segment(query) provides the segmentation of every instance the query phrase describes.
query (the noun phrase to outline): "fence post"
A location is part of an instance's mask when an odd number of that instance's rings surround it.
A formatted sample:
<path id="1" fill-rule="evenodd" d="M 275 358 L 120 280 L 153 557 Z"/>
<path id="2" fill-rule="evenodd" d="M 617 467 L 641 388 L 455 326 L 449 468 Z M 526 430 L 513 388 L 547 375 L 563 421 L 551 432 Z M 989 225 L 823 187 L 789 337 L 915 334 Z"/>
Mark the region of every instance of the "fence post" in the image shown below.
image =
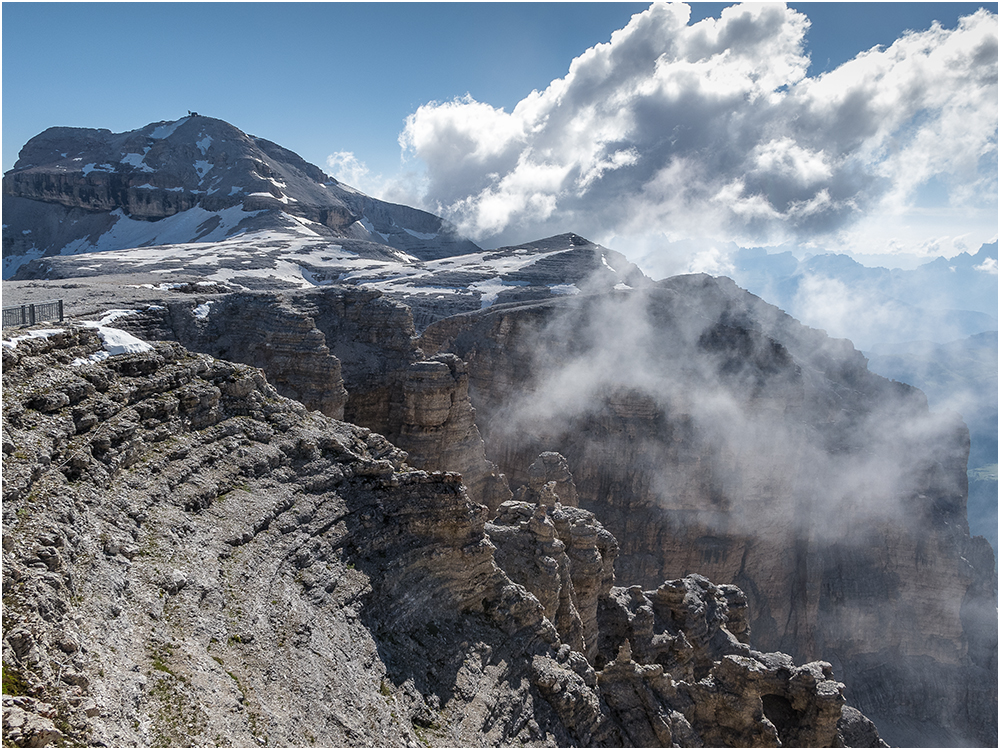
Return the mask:
<path id="1" fill-rule="evenodd" d="M 35 306 L 32 302 L 29 306 L 29 320 L 31 325 L 34 325 L 36 321 L 36 315 Z"/>
<path id="2" fill-rule="evenodd" d="M 58 302 L 58 310 L 59 322 L 62 322 L 64 318 L 64 302 L 61 298 Z"/>

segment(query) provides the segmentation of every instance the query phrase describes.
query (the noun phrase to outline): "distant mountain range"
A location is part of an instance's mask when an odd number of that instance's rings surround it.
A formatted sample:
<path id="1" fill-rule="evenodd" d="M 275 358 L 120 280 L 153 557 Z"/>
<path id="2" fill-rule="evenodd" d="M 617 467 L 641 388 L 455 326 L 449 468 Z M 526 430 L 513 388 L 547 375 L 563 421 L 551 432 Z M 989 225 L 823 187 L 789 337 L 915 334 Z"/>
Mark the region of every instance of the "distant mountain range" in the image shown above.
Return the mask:
<path id="1" fill-rule="evenodd" d="M 851 339 L 858 348 L 866 350 L 880 344 L 927 340 L 943 344 L 964 337 L 997 329 L 998 290 L 997 261 L 997 242 L 982 245 L 975 255 L 964 253 L 949 259 L 940 257 L 913 270 L 870 268 L 843 254 L 822 254 L 798 261 L 791 252 L 769 253 L 763 248 L 741 249 L 734 254 L 732 276 L 741 286 L 784 309 L 807 324 L 825 329 L 830 335 Z"/>
<path id="2" fill-rule="evenodd" d="M 848 338 L 869 357 L 869 369 L 883 376 L 917 386 L 927 394 L 931 408 L 954 410 L 962 415 L 971 433 L 969 519 L 973 533 L 986 536 L 997 549 L 997 417 L 997 311 L 998 307 L 997 242 L 985 244 L 974 254 L 962 253 L 950 259 L 939 257 L 912 270 L 870 268 L 842 254 L 822 254 L 799 260 L 790 252 L 769 253 L 765 248 L 740 249 L 733 255 L 733 277 L 737 283 L 811 326 L 824 329 L 832 336 Z"/>
<path id="3" fill-rule="evenodd" d="M 940 345 L 925 341 L 894 345 L 883 345 L 868 353 L 870 370 L 889 378 L 917 386 L 926 393 L 931 408 L 953 410 L 961 414 L 970 430 L 971 442 L 969 461 L 969 522 L 972 533 L 985 536 L 996 550 L 998 545 L 997 483 L 998 367 L 998 336 L 996 331 L 977 334 L 964 339 Z"/>

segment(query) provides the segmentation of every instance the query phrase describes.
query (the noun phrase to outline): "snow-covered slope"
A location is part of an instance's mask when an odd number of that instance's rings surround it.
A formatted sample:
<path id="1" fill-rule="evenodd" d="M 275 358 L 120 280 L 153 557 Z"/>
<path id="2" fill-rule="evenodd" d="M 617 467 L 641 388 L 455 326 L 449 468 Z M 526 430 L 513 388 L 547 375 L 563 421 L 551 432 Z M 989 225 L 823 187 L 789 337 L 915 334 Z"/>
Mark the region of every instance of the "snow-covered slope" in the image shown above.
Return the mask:
<path id="1" fill-rule="evenodd" d="M 4 278 L 12 278 L 28 261 L 45 256 L 100 252 L 155 245 L 214 242 L 253 232 L 286 232 L 306 228 L 317 237 L 360 240 L 399 250 L 417 258 L 430 259 L 478 251 L 477 245 L 455 233 L 441 218 L 417 209 L 376 200 L 338 182 L 290 151 L 265 139 L 254 137 L 221 120 L 194 115 L 171 122 L 154 123 L 125 133 L 79 128 L 51 128 L 27 142 L 16 165 L 3 179 L 3 236 Z"/>
<path id="2" fill-rule="evenodd" d="M 20 269 L 18 279 L 84 279 L 98 277 L 135 278 L 137 282 L 165 291 L 189 288 L 193 284 L 218 290 L 306 288 L 344 283 L 375 289 L 412 307 L 418 327 L 451 314 L 481 309 L 499 303 L 539 300 L 562 295 L 643 286 L 651 281 L 622 255 L 570 233 L 516 246 L 423 261 L 401 250 L 368 241 L 348 238 L 334 240 L 303 224 L 283 229 L 250 231 L 224 240 L 139 247 L 83 255 L 55 256 L 32 260 Z"/>

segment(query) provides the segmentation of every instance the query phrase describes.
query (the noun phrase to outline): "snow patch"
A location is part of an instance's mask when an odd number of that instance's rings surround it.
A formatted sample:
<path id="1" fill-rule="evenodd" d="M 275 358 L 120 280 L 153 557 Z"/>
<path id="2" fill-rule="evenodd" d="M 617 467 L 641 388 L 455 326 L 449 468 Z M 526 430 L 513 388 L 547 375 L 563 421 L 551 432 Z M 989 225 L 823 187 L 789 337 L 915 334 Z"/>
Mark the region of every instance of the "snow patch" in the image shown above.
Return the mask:
<path id="1" fill-rule="evenodd" d="M 564 284 L 549 285 L 548 287 L 551 293 L 558 295 L 574 295 L 580 293 L 580 289 L 575 284 L 570 283 Z"/>
<path id="2" fill-rule="evenodd" d="M 16 348 L 17 344 L 25 340 L 37 338 L 47 338 L 56 334 L 63 333 L 65 329 L 41 329 L 30 332 L 24 335 L 18 336 L 2 342 L 2 346 L 12 349 Z"/>
<path id="3" fill-rule="evenodd" d="M 95 163 L 90 163 L 83 166 L 82 170 L 85 176 L 94 171 L 109 172 L 114 172 L 114 166 L 107 163 L 98 165 Z"/>
<path id="4" fill-rule="evenodd" d="M 194 167 L 198 174 L 200 180 L 204 180 L 205 174 L 213 168 L 214 164 L 205 160 L 199 160 L 194 162 Z"/>
<path id="5" fill-rule="evenodd" d="M 514 282 L 505 282 L 501 279 L 497 278 L 493 278 L 470 284 L 468 289 L 477 291 L 481 294 L 480 301 L 482 310 L 494 304 L 499 294 L 506 288 L 524 286 L 528 285 L 527 281 Z"/>
<path id="6" fill-rule="evenodd" d="M 2 263 L 2 279 L 10 279 L 15 275 L 21 267 L 33 260 L 44 256 L 44 251 L 33 246 L 22 255 L 9 255 L 3 258 Z"/>
<path id="7" fill-rule="evenodd" d="M 155 170 L 144 163 L 145 154 L 131 153 L 126 153 L 120 160 L 121 163 L 130 165 L 144 172 L 154 172 Z"/>
<path id="8" fill-rule="evenodd" d="M 70 365 L 75 367 L 91 363 L 99 362 L 107 359 L 111 356 L 110 353 L 103 349 L 94 353 L 85 358 L 77 358 L 70 362 Z"/>
<path id="9" fill-rule="evenodd" d="M 205 155 L 212 142 L 212 137 L 209 135 L 205 135 L 201 140 L 197 141 L 195 145 L 197 146 L 203 155 Z"/>
<path id="10" fill-rule="evenodd" d="M 144 352 L 153 349 L 152 345 L 122 330 L 106 326 L 99 322 L 85 321 L 84 325 L 91 328 L 95 328 L 102 341 L 104 349 L 108 354 L 100 359 L 110 356 Z M 77 362 L 82 362 L 86 360 L 75 360 L 73 364 Z M 92 360 L 94 355 L 90 355 Z"/>
<path id="11" fill-rule="evenodd" d="M 151 132 L 149 137 L 153 139 L 163 139 L 167 138 L 182 124 L 187 121 L 188 118 L 183 118 L 177 121 L 165 123 L 157 127 Z"/>
<path id="12" fill-rule="evenodd" d="M 193 314 L 197 319 L 206 320 L 209 314 L 212 301 L 207 301 L 194 308 Z"/>
<path id="13" fill-rule="evenodd" d="M 377 231 L 367 217 L 362 217 L 358 222 L 369 234 L 373 236 L 377 235 L 383 238 L 384 241 L 388 241 L 389 235 Z"/>
<path id="14" fill-rule="evenodd" d="M 114 309 L 106 312 L 97 325 L 103 326 L 107 326 L 115 321 L 125 317 L 129 317 L 138 313 L 138 311 L 133 309 Z"/>
<path id="15" fill-rule="evenodd" d="M 246 212 L 239 204 L 213 213 L 197 206 L 154 222 L 135 220 L 125 215 L 121 209 L 117 209 L 109 214 L 116 218 L 116 222 L 93 242 L 88 238 L 82 238 L 66 245 L 60 255 L 70 255 L 88 252 L 123 252 L 134 253 L 133 259 L 145 261 L 159 259 L 162 255 L 162 249 L 139 247 L 145 245 L 165 245 L 192 242 L 196 239 L 200 242 L 209 242 L 222 240 L 245 219 L 258 215 L 259 211 Z M 214 229 L 206 234 L 199 229 L 206 221 L 216 217 L 220 220 Z M 5 268 L 4 277 L 8 279 L 9 270 Z M 134 248 L 127 251 L 123 248 Z"/>

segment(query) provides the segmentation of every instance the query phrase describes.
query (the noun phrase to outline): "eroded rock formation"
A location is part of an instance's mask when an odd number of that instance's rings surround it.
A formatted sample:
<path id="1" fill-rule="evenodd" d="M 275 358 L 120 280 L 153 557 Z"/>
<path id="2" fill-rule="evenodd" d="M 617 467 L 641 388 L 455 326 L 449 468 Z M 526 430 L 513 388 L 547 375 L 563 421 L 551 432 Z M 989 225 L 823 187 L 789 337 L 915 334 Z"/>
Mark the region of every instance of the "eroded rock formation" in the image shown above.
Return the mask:
<path id="1" fill-rule="evenodd" d="M 525 469 L 540 451 L 558 450 L 572 465 L 580 506 L 593 512 L 619 541 L 618 577 L 648 587 L 692 572 L 737 585 L 748 594 L 756 642 L 804 660 L 827 658 L 852 686 L 848 698 L 879 721 L 887 721 L 899 743 L 992 743 L 996 733 L 996 697 L 991 688 L 978 692 L 973 685 L 996 683 L 996 576 L 984 539 L 970 538 L 965 516 L 967 431 L 955 416 L 931 414 L 920 391 L 873 375 L 850 344 L 805 327 L 724 279 L 677 277 L 645 291 L 503 307 L 446 319 L 429 327 L 419 340 L 425 352 L 453 352 L 467 361 L 471 394 L 489 456 L 515 485 L 532 481 Z"/>
<path id="2" fill-rule="evenodd" d="M 553 506 L 535 506 L 529 517 L 545 524 L 551 541 L 566 535 L 565 552 L 536 544 L 524 557 L 555 551 L 581 612 L 589 596 L 598 600 L 596 643 L 618 648 L 613 660 L 592 658 L 565 642 L 542 602 L 498 568 L 487 532 L 488 509 L 470 501 L 457 474 L 416 471 L 386 438 L 281 398 L 258 369 L 190 353 L 175 343 L 160 343 L 147 352 L 104 357 L 96 330 L 71 327 L 57 334 L 4 346 L 3 454 L 5 743 L 41 745 L 61 742 L 114 745 L 355 745 L 664 744 L 775 744 L 782 738 L 808 737 L 820 745 L 842 744 L 851 714 L 841 711 L 842 687 L 821 663 L 797 667 L 784 655 L 755 653 L 727 630 L 745 633 L 742 599 L 733 590 L 693 578 L 663 585 L 677 591 L 653 629 L 678 644 L 686 640 L 703 679 L 630 653 L 629 637 L 640 643 L 640 597 L 656 610 L 659 593 L 608 588 L 614 541 L 587 511 L 557 503 L 556 480 L 541 486 Z M 501 513 L 497 527 L 521 512 L 517 503 Z M 579 616 L 580 631 L 586 649 L 588 618 Z M 602 618 L 617 628 L 604 634 Z"/>
<path id="3" fill-rule="evenodd" d="M 409 464 L 422 469 L 460 472 L 472 498 L 494 508 L 511 496 L 505 479 L 487 459 L 468 395 L 468 378 L 463 361 L 447 353 L 426 360 L 415 344 L 412 317 L 408 308 L 387 300 L 376 292 L 346 287 L 285 295 L 270 292 L 225 295 L 214 299 L 199 298 L 148 307 L 117 320 L 115 324 L 144 338 L 177 341 L 194 350 L 263 368 L 279 392 L 331 417 L 342 418 L 381 433 L 410 454 Z"/>

